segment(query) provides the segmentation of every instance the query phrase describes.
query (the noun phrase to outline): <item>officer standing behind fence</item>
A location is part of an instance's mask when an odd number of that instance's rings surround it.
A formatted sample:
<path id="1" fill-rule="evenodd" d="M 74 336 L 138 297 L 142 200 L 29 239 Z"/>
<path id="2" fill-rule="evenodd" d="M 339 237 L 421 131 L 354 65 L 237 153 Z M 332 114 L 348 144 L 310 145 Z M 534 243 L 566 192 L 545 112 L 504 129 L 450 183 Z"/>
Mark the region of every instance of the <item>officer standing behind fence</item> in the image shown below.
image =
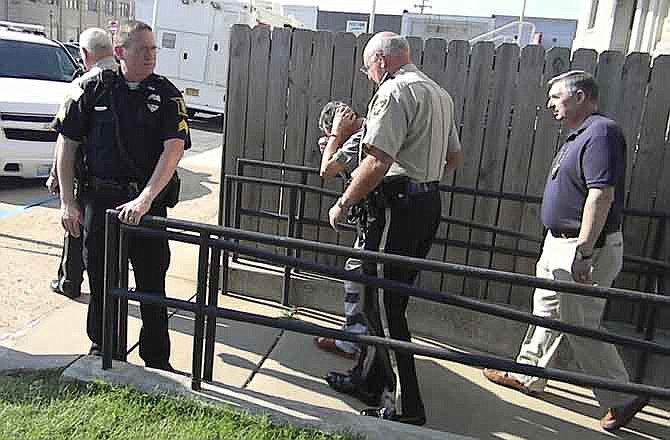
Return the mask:
<path id="1" fill-rule="evenodd" d="M 348 208 L 367 196 L 376 209 L 369 217 L 365 249 L 422 258 L 427 255 L 440 222 L 441 202 L 438 186 L 446 167 L 452 169 L 461 164 L 463 157 L 454 118 L 454 104 L 448 93 L 411 64 L 408 42 L 403 38 L 388 31 L 374 35 L 364 50 L 362 71 L 380 87 L 369 105 L 363 143 L 366 156 L 359 165 L 351 183 L 329 212 L 330 221 L 334 228 L 345 216 Z M 381 347 L 368 346 L 363 350 L 354 369 L 348 374 L 331 372 L 326 379 L 332 388 L 381 406 L 362 410 L 363 415 L 419 425 L 425 424 L 425 412 L 420 395 L 413 354 L 391 351 Z M 396 291 L 365 287 L 364 308 L 372 333 L 404 341 L 411 340 L 405 313 L 409 298 Z M 364 262 L 363 272 L 412 285 L 418 273 L 415 269 L 403 266 Z"/>
<path id="2" fill-rule="evenodd" d="M 103 69 L 118 71 L 118 65 L 114 58 L 111 36 L 105 30 L 93 27 L 86 30 L 79 36 L 80 54 L 87 72 L 72 82 L 73 93 L 77 94 L 81 93 L 81 83 L 100 74 Z M 83 281 L 82 240 L 65 232 L 64 243 L 58 270 L 58 277 L 50 282 L 51 291 L 73 298 L 79 297 L 81 293 L 81 285 Z M 55 194 L 59 193 L 57 170 L 57 161 L 58 149 L 55 149 L 55 159 L 46 185 L 51 193 Z M 80 193 L 83 173 L 83 158 L 80 151 L 77 155 L 75 170 L 76 192 Z"/>
<path id="3" fill-rule="evenodd" d="M 115 53 L 122 65 L 119 75 L 101 75 L 84 82 L 82 94 L 74 96 L 57 119 L 60 149 L 58 164 L 63 227 L 71 234 L 78 237 L 83 224 L 84 258 L 90 280 L 91 293 L 87 321 L 87 333 L 92 342 L 90 353 L 99 355 L 102 338 L 102 306 L 105 242 L 105 210 L 112 208 L 120 209 L 119 221 L 136 226 L 145 214 L 165 216 L 175 171 L 185 149 L 191 147 L 186 109 L 181 94 L 167 79 L 154 74 L 157 47 L 151 27 L 141 22 L 131 22 L 120 30 L 114 42 Z M 169 265 L 170 253 L 167 240 L 137 236 L 129 241 L 129 254 L 133 267 L 137 290 L 165 296 L 165 277 Z M 140 336 L 140 355 L 148 367 L 172 370 L 169 363 L 170 349 L 166 308 L 142 304 L 141 309 L 143 324 Z M 86 187 L 83 194 L 84 216 L 73 195 L 73 159 L 77 148 L 83 148 L 87 166 Z"/>
<path id="4" fill-rule="evenodd" d="M 537 277 L 610 287 L 621 269 L 623 260 L 623 241 L 621 227 L 625 188 L 626 144 L 622 131 L 614 121 L 597 112 L 598 87 L 591 75 L 582 71 L 571 71 L 550 80 L 548 107 L 570 133 L 554 160 L 546 183 L 541 211 L 543 223 L 548 230 L 537 266 Z M 562 340 L 569 342 L 579 366 L 585 373 L 627 383 L 629 377 L 615 346 L 609 343 L 530 325 L 517 358 L 519 363 L 542 367 L 550 366 Z M 599 328 L 607 299 L 571 294 L 536 288 L 533 299 L 533 314 L 581 326 Z M 601 406 L 608 409 L 601 421 L 602 429 L 612 431 L 626 425 L 649 400 L 645 397 L 637 397 L 597 388 L 594 393 Z M 547 379 L 489 369 L 483 373 L 492 382 L 530 394 L 543 391 Z"/>

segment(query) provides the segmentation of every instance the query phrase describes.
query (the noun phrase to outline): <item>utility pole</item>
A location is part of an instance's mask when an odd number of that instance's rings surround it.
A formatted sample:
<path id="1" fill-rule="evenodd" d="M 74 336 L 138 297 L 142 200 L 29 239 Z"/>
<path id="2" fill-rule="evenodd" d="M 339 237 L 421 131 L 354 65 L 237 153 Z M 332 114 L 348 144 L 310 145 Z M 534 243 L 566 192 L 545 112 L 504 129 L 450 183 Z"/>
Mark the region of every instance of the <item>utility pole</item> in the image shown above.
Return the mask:
<path id="1" fill-rule="evenodd" d="M 368 33 L 374 33 L 374 27 L 376 8 L 376 0 L 372 0 L 372 6 L 369 18 L 368 27 Z"/>
<path id="2" fill-rule="evenodd" d="M 429 4 L 429 0 L 420 0 L 421 2 L 421 4 L 415 4 L 414 7 L 420 9 L 420 13 L 423 14 L 424 14 L 424 9 L 431 8 L 433 7 Z"/>
<path id="3" fill-rule="evenodd" d="M 519 31 L 518 29 L 517 45 L 518 43 L 520 47 L 521 45 L 521 35 L 522 33 L 525 16 L 526 4 L 527 0 L 523 0 L 522 8 L 520 16 Z"/>

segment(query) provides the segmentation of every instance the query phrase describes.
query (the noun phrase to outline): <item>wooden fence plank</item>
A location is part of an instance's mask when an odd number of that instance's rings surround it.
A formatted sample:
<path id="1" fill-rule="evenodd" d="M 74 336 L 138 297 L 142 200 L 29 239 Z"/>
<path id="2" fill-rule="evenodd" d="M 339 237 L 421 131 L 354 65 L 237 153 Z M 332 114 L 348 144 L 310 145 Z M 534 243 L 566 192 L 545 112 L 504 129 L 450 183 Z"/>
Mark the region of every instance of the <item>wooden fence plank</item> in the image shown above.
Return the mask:
<path id="1" fill-rule="evenodd" d="M 421 69 L 422 65 L 422 58 L 424 46 L 423 38 L 410 36 L 411 37 L 406 37 L 410 48 L 410 54 L 413 65 L 414 64 Z"/>
<path id="2" fill-rule="evenodd" d="M 601 53 L 598 59 L 597 73 L 595 78 L 599 88 L 599 111 L 605 114 L 610 118 L 614 118 L 621 101 L 622 87 L 622 71 L 625 58 L 621 52 L 611 51 L 606 51 Z"/>
<path id="3" fill-rule="evenodd" d="M 423 56 L 423 64 L 422 71 L 437 83 L 441 85 L 444 83 L 445 73 L 447 43 L 446 40 L 433 38 L 425 41 L 425 48 Z M 441 290 L 442 275 L 434 272 L 422 271 L 419 276 L 418 284 L 423 287 L 434 290 Z M 427 255 L 428 259 L 442 260 L 444 253 L 444 246 L 434 244 L 429 251 Z M 446 227 L 443 234 L 438 230 L 437 236 L 443 236 L 446 231 Z"/>
<path id="4" fill-rule="evenodd" d="M 268 75 L 268 91 L 266 113 L 265 138 L 265 147 L 263 151 L 263 160 L 277 162 L 282 162 L 286 126 L 288 79 L 288 75 L 291 41 L 291 30 L 284 28 L 275 28 L 272 32 L 272 38 L 270 48 L 270 59 Z M 263 191 L 262 198 L 262 210 L 277 213 L 281 211 L 279 203 L 280 199 L 280 188 L 265 187 Z M 264 233 L 273 234 L 284 233 L 287 224 L 274 220 L 261 218 L 260 221 L 259 230 Z M 264 179 L 281 180 L 281 171 L 266 169 L 262 171 Z"/>
<path id="5" fill-rule="evenodd" d="M 242 156 L 245 134 L 247 107 L 247 99 L 249 76 L 248 71 L 251 45 L 250 38 L 251 29 L 246 25 L 237 24 L 232 26 L 230 39 L 228 81 L 227 101 L 225 118 L 224 151 L 225 162 L 223 167 L 226 174 L 235 174 L 236 164 L 236 159 Z"/>
<path id="6" fill-rule="evenodd" d="M 494 80 L 487 119 L 486 134 L 477 184 L 477 188 L 482 190 L 499 191 L 502 183 L 505 157 L 509 138 L 509 124 L 516 95 L 517 79 L 519 68 L 519 46 L 515 44 L 504 44 L 496 50 Z M 474 221 L 488 225 L 495 225 L 499 203 L 496 199 L 485 197 L 479 197 L 475 204 Z M 492 253 L 471 250 L 468 259 L 468 266 L 490 267 Z M 465 291 L 477 297 L 484 297 L 487 284 L 484 280 L 472 278 L 465 281 Z M 488 245 L 493 245 L 493 234 L 477 229 L 472 229 L 471 239 L 473 243 Z"/>
<path id="7" fill-rule="evenodd" d="M 635 151 L 637 146 L 641 120 L 644 107 L 645 97 L 651 67 L 649 54 L 634 53 L 626 57 L 622 70 L 621 85 L 621 100 L 614 113 L 613 117 L 621 127 L 627 143 L 626 166 L 626 192 L 628 192 L 631 183 L 633 166 L 636 155 Z M 637 306 L 629 302 L 612 300 L 608 303 L 605 316 L 609 319 L 631 322 Z M 615 286 L 630 289 L 637 289 L 640 277 L 636 274 L 621 273 L 615 281 Z"/>
<path id="8" fill-rule="evenodd" d="M 459 136 L 463 118 L 463 110 L 467 86 L 468 69 L 470 57 L 470 47 L 468 41 L 462 41 L 454 40 L 449 42 L 446 60 L 445 72 L 443 79 L 442 87 L 450 93 L 454 103 L 454 117 Z M 441 196 L 443 215 L 449 215 L 451 211 L 452 194 L 443 192 Z M 450 185 L 454 183 L 456 172 L 444 173 L 441 183 Z M 436 237 L 447 238 L 449 226 L 448 224 L 441 224 Z M 433 245 L 433 248 L 438 248 L 438 253 L 441 247 L 441 258 L 444 262 L 447 258 L 447 246 L 443 246 Z M 444 289 L 447 284 L 447 278 L 455 278 L 451 275 L 441 275 L 441 288 Z M 469 154 L 467 146 L 463 145 L 464 154 L 467 156 Z M 455 277 L 458 286 L 461 282 L 461 278 Z M 431 248 L 431 253 L 435 250 Z"/>
<path id="9" fill-rule="evenodd" d="M 538 115 L 535 136 L 526 189 L 526 194 L 542 197 L 546 180 L 553 157 L 557 148 L 558 137 L 560 126 L 546 106 L 549 87 L 547 83 L 550 79 L 569 70 L 570 62 L 570 50 L 566 48 L 552 48 L 546 53 L 543 78 L 537 99 L 538 105 Z M 540 238 L 544 232 L 540 217 L 540 205 L 528 203 L 524 205 L 521 227 L 521 232 Z M 511 298 L 514 304 L 524 309 L 530 309 L 532 305 L 532 293 L 527 290 L 523 292 L 512 289 Z M 519 257 L 517 261 L 516 270 L 520 273 L 535 275 L 535 265 L 538 259 L 530 259 Z M 541 244 L 520 239 L 518 248 L 525 251 L 541 252 Z"/>
<path id="10" fill-rule="evenodd" d="M 354 71 L 352 98 L 352 104 L 353 108 L 358 114 L 365 115 L 367 114 L 367 108 L 373 93 L 373 83 L 367 78 L 368 77 L 357 69 L 363 65 L 363 55 L 365 47 L 372 35 L 370 34 L 360 34 L 356 40 L 356 49 L 354 65 L 356 68 Z"/>
<path id="11" fill-rule="evenodd" d="M 425 47 L 423 56 L 422 71 L 437 83 L 441 85 L 444 83 L 447 44 L 446 40 L 434 38 L 426 40 Z"/>
<path id="12" fill-rule="evenodd" d="M 455 183 L 460 186 L 472 187 L 476 185 L 483 140 L 485 118 L 491 84 L 494 47 L 490 42 L 476 43 L 472 51 L 467 87 L 468 100 L 464 112 L 461 140 L 465 153 L 464 165 L 456 173 Z M 467 220 L 471 220 L 473 215 L 474 201 L 472 196 L 454 194 L 452 200 L 451 215 Z M 450 262 L 465 263 L 467 259 L 467 249 L 450 245 L 447 249 L 447 257 Z M 469 228 L 453 225 L 449 226 L 449 238 L 466 243 L 470 240 Z M 462 292 L 462 277 L 447 277 L 447 290 L 451 292 Z"/>
<path id="13" fill-rule="evenodd" d="M 311 66 L 312 49 L 315 32 L 302 29 L 297 29 L 292 32 L 291 55 L 289 64 L 288 99 L 288 115 L 286 133 L 286 139 L 283 162 L 290 164 L 302 164 L 304 153 L 308 107 L 309 73 L 307 66 Z M 288 215 L 289 195 L 290 191 L 285 191 L 282 203 L 282 212 Z M 300 182 L 300 174 L 288 172 L 283 176 L 287 180 L 293 182 Z"/>
<path id="14" fill-rule="evenodd" d="M 509 145 L 506 160 L 502 188 L 504 192 L 519 193 L 525 193 L 533 142 L 533 133 L 537 115 L 538 101 L 540 92 L 543 88 L 541 82 L 545 56 L 544 49 L 540 46 L 525 46 L 521 53 L 518 83 L 524 85 L 524 89 L 518 88 L 516 98 Z M 509 229 L 520 230 L 520 219 L 523 213 L 523 204 L 518 202 L 501 201 L 498 221 L 497 225 Z M 508 288 L 502 283 L 489 283 L 488 298 L 493 301 L 508 302 L 507 292 Z M 495 254 L 494 259 L 494 268 L 508 271 L 515 271 L 516 257 L 503 254 Z M 512 248 L 517 248 L 518 240 L 498 235 L 495 240 L 496 245 Z"/>
<path id="15" fill-rule="evenodd" d="M 245 158 L 256 159 L 262 159 L 265 140 L 265 131 L 267 96 L 268 91 L 266 87 L 253 87 L 248 87 L 247 114 L 245 131 L 246 135 L 243 154 Z M 268 71 L 270 44 L 270 30 L 266 27 L 257 26 L 251 30 L 251 48 L 249 70 L 249 84 L 265 84 L 268 80 Z M 247 183 L 243 186 L 241 207 L 254 210 L 260 210 L 260 195 L 263 189 L 260 185 Z M 258 217 L 243 216 L 241 220 L 241 229 L 258 231 Z M 245 174 L 249 176 L 259 177 L 263 174 L 260 169 L 252 167 Z"/>
<path id="16" fill-rule="evenodd" d="M 638 138 L 651 66 L 651 59 L 649 54 L 637 53 L 632 53 L 626 57 L 622 75 L 622 84 L 623 94 L 621 102 L 615 115 L 615 117 L 622 129 L 627 142 L 627 148 L 626 189 L 629 190 L 632 177 L 632 169 L 635 158 L 635 149 L 638 142 Z"/>
<path id="17" fill-rule="evenodd" d="M 308 96 L 308 105 L 306 135 L 302 164 L 307 166 L 318 167 L 320 163 L 321 155 L 318 145 L 318 140 L 320 133 L 318 126 L 318 121 L 321 109 L 329 101 L 333 68 L 334 33 L 326 31 L 320 31 L 315 34 L 312 60 L 310 68 L 310 80 Z M 320 216 L 320 195 L 307 193 L 305 199 L 304 217 L 317 220 Z M 303 230 L 303 238 L 309 240 L 318 240 L 320 226 L 304 225 Z M 321 180 L 319 176 L 310 175 L 307 180 L 308 185 L 320 186 Z M 333 200 L 324 200 L 325 203 L 331 203 Z M 306 257 L 311 254 L 303 253 Z"/>
<path id="18" fill-rule="evenodd" d="M 588 49 L 580 48 L 575 51 L 573 55 L 571 70 L 583 70 L 587 72 L 592 74 L 592 75 L 596 73 L 597 59 L 598 55 L 596 51 L 592 49 Z"/>
<path id="19" fill-rule="evenodd" d="M 626 60 L 622 53 L 613 51 L 606 51 L 602 53 L 598 59 L 598 71 L 596 78 L 600 91 L 600 95 L 598 99 L 598 106 L 600 111 L 620 123 L 629 116 L 621 113 L 623 95 L 624 91 L 622 78 L 623 72 L 623 67 Z M 629 319 L 632 303 L 609 303 L 607 309 L 607 315 L 611 317 L 614 313 Z M 618 277 L 617 283 L 624 283 L 632 288 L 636 288 L 638 281 L 638 276 L 630 274 L 623 274 Z M 629 146 L 627 156 L 630 155 L 630 160 L 631 166 L 634 153 Z M 649 76 L 647 68 L 647 77 L 644 79 L 645 85 Z M 626 180 L 630 181 L 630 176 L 626 176 Z"/>
<path id="20" fill-rule="evenodd" d="M 447 61 L 445 72 L 445 82 L 443 86 L 449 93 L 454 101 L 456 122 L 459 128 L 463 121 L 463 111 L 467 90 L 467 85 L 468 71 L 470 59 L 470 44 L 466 41 L 451 41 L 448 46 Z"/>
<path id="21" fill-rule="evenodd" d="M 355 65 L 356 37 L 350 33 L 339 32 L 335 34 L 334 43 L 333 62 L 332 67 L 333 71 L 330 89 L 330 99 L 351 103 Z M 353 243 L 354 234 L 348 231 L 337 233 L 331 228 L 320 228 L 318 239 L 321 242 L 335 243 L 350 247 Z M 324 263 L 342 267 L 344 259 L 329 255 L 320 255 L 319 260 Z M 321 219 L 327 219 L 329 209 L 335 201 L 331 198 L 321 198 Z M 342 191 L 342 183 L 340 179 L 332 179 L 324 183 L 324 188 Z"/>

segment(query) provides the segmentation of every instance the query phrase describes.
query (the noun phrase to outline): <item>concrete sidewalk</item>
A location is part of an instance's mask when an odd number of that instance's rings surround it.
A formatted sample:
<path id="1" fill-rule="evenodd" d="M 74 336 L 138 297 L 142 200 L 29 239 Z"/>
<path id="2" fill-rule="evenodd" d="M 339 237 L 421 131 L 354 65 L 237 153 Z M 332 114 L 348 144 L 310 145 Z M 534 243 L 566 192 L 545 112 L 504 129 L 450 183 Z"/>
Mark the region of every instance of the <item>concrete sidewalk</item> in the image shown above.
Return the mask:
<path id="1" fill-rule="evenodd" d="M 346 371 L 353 362 L 317 350 L 310 336 L 219 319 L 216 336 L 214 378 L 197 397 L 271 415 L 278 420 L 330 430 L 351 429 L 370 438 L 427 439 L 438 438 L 456 440 L 462 436 L 485 439 L 596 439 L 613 437 L 599 430 L 598 421 L 603 412 L 597 405 L 590 390 L 552 381 L 542 398 L 534 398 L 489 384 L 478 369 L 440 360 L 417 357 L 417 368 L 428 417 L 427 429 L 367 419 L 355 415 L 364 405 L 354 399 L 332 391 L 322 378 L 330 370 Z M 132 384 L 148 391 L 189 393 L 188 376 L 165 374 L 143 368 L 135 349 L 128 358 L 130 364 L 116 363 L 111 371 L 102 372 L 99 359 L 81 356 L 90 347 L 84 331 L 88 295 L 74 301 L 49 293 L 48 283 L 55 273 L 62 235 L 54 206 L 33 208 L 20 215 L 1 220 L 0 255 L 6 263 L 0 269 L 0 287 L 12 289 L 12 296 L 0 301 L 6 324 L 0 337 L 0 371 L 69 366 L 66 376 L 83 379 L 103 378 L 112 382 Z M 196 221 L 216 223 L 220 149 L 186 158 L 183 162 L 186 197 L 169 215 Z M 335 328 L 341 325 L 341 318 L 307 308 L 286 309 L 273 302 L 235 294 L 219 296 L 221 306 L 272 317 L 287 316 Z M 171 267 L 168 280 L 168 296 L 190 298 L 195 292 L 196 246 L 173 243 Z M 668 402 L 657 402 L 647 407 L 618 437 L 631 439 L 670 440 Z M 193 315 L 178 311 L 170 320 L 173 366 L 186 374 L 191 370 Z M 137 340 L 140 324 L 138 307 L 130 305 L 129 345 Z M 437 341 L 417 336 L 415 342 L 428 345 L 444 346 Z M 12 312 L 25 305 L 27 312 L 20 314 Z"/>

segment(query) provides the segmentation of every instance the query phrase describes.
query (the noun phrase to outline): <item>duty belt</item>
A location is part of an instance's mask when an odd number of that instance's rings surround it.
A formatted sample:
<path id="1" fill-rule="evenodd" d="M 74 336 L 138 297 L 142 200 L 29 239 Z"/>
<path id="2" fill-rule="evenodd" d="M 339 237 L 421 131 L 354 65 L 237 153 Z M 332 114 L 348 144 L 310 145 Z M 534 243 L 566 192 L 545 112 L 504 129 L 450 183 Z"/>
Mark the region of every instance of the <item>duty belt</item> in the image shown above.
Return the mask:
<path id="1" fill-rule="evenodd" d="M 607 236 L 620 231 L 620 225 L 606 225 L 601 232 L 595 244 L 594 248 L 602 248 L 605 244 Z M 579 230 L 549 230 L 550 234 L 555 238 L 565 238 L 563 239 L 575 238 L 579 236 Z"/>
<path id="2" fill-rule="evenodd" d="M 392 178 L 384 180 L 381 185 L 382 192 L 384 196 L 391 197 L 401 194 L 408 196 L 430 192 L 439 190 L 439 181 L 423 182 L 417 182 L 406 177 L 400 177 L 398 178 Z"/>
<path id="3" fill-rule="evenodd" d="M 93 176 L 89 176 L 87 180 L 87 186 L 90 191 L 105 193 L 119 193 L 133 195 L 139 194 L 140 187 L 138 182 L 132 181 L 122 182 L 111 179 L 104 179 Z"/>

